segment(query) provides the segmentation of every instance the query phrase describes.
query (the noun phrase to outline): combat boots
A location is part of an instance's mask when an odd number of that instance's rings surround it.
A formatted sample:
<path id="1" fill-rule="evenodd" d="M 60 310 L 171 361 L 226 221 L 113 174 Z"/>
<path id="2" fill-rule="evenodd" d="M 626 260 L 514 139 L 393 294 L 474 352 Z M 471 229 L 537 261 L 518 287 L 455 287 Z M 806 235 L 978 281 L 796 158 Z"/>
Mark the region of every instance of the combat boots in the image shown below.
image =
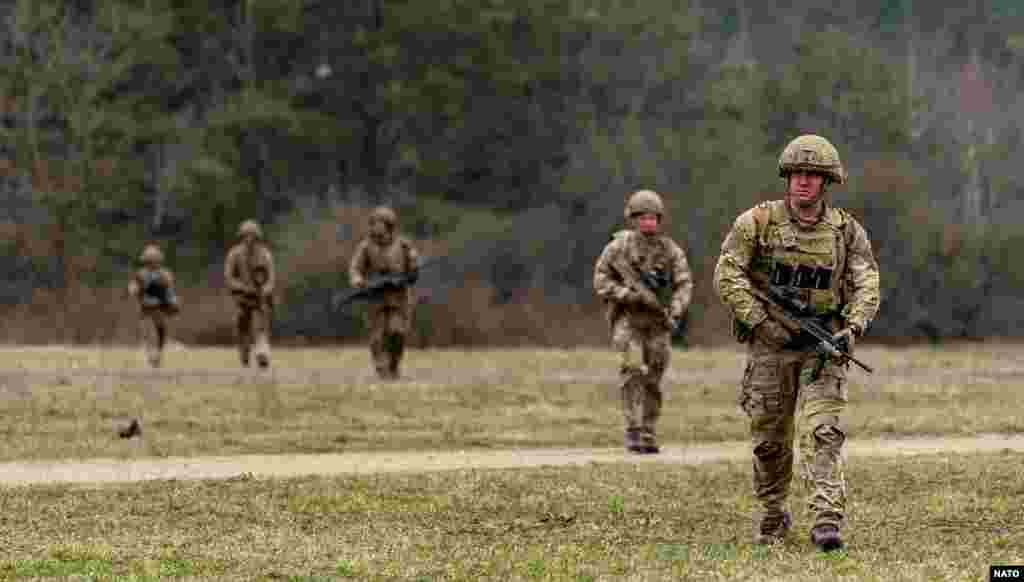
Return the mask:
<path id="1" fill-rule="evenodd" d="M 624 442 L 624 446 L 627 451 L 643 455 L 644 449 L 639 433 L 638 429 L 628 429 L 625 431 Z"/>
<path id="2" fill-rule="evenodd" d="M 841 549 L 845 546 L 840 535 L 839 528 L 832 524 L 820 524 L 813 527 L 810 533 L 810 538 L 813 545 L 823 552 L 828 552 Z"/>
<path id="3" fill-rule="evenodd" d="M 660 449 L 652 432 L 643 432 L 641 436 L 642 454 L 659 454 Z"/>
<path id="4" fill-rule="evenodd" d="M 782 544 L 792 525 L 792 519 L 791 515 L 787 510 L 778 515 L 762 515 L 755 524 L 754 533 L 754 544 L 759 545 L 773 545 Z"/>

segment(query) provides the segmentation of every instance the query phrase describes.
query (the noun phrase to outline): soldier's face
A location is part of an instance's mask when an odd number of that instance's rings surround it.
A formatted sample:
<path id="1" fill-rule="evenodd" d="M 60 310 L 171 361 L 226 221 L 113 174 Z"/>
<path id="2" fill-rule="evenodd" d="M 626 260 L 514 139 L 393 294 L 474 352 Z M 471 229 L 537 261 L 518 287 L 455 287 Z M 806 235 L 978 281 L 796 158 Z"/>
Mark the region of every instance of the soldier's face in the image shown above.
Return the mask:
<path id="1" fill-rule="evenodd" d="M 821 198 L 823 193 L 825 182 L 825 178 L 822 174 L 804 171 L 797 171 L 789 174 L 788 181 L 788 190 L 789 194 L 796 205 L 802 208 L 809 208 L 815 206 Z"/>
<path id="2" fill-rule="evenodd" d="M 242 241 L 245 245 L 250 247 L 254 244 L 256 240 L 256 236 L 252 234 L 247 234 L 242 237 Z"/>
<path id="3" fill-rule="evenodd" d="M 648 234 L 653 234 L 659 231 L 659 219 L 658 215 L 651 213 L 644 213 L 635 217 L 637 228 L 641 233 Z"/>
<path id="4" fill-rule="evenodd" d="M 391 230 L 387 224 L 381 220 L 375 220 L 371 222 L 370 229 L 370 235 L 372 239 L 380 244 L 385 244 L 391 241 Z"/>

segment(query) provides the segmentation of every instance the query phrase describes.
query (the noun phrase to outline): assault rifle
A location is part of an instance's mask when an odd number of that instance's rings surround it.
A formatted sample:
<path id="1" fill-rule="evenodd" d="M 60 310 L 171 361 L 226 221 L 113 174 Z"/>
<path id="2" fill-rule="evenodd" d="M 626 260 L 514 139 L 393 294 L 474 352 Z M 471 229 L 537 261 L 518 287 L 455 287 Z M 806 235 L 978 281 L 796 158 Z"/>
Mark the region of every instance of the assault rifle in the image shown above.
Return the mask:
<path id="1" fill-rule="evenodd" d="M 352 289 L 346 292 L 336 292 L 331 298 L 332 310 L 337 310 L 346 305 L 355 301 L 369 299 L 388 289 L 399 289 L 416 283 L 420 270 L 437 263 L 437 259 L 433 259 L 420 265 L 410 273 L 386 274 L 377 276 L 370 279 L 365 287 Z"/>
<path id="2" fill-rule="evenodd" d="M 653 292 L 658 301 L 658 303 L 664 307 L 670 307 L 673 290 L 672 280 L 668 273 L 661 270 L 648 271 L 636 270 L 641 283 Z"/>
<path id="3" fill-rule="evenodd" d="M 873 373 L 873 369 L 853 356 L 845 339 L 838 341 L 833 338 L 833 333 L 814 318 L 809 307 L 796 297 L 796 291 L 792 289 L 785 289 L 769 285 L 767 292 L 753 285 L 750 290 L 753 295 L 764 303 L 771 317 L 775 319 L 792 333 L 797 334 L 801 332 L 807 333 L 819 342 L 817 349 L 823 355 L 832 358 L 838 363 L 850 361 L 868 373 Z"/>
<path id="4" fill-rule="evenodd" d="M 177 299 L 174 291 L 162 277 L 160 272 L 157 271 L 145 270 L 142 275 L 142 293 L 141 302 L 144 307 L 158 307 L 171 310 L 176 312 L 178 309 Z"/>
<path id="5" fill-rule="evenodd" d="M 250 275 L 252 282 L 252 288 L 248 291 L 232 291 L 232 294 L 241 299 L 242 302 L 250 308 L 261 308 L 265 306 L 268 310 L 272 311 L 275 305 L 273 294 L 263 294 L 262 289 L 263 285 L 267 282 L 269 275 L 266 268 L 262 266 L 258 266 L 251 269 Z"/>

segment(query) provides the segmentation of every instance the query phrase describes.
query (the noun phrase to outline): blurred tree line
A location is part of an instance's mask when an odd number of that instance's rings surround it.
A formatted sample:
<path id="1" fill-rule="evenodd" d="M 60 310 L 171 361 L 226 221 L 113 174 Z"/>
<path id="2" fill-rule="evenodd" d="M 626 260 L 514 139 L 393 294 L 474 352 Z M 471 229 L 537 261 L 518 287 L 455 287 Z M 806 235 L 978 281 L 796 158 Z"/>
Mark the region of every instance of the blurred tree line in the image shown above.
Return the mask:
<path id="1" fill-rule="evenodd" d="M 831 7 L 806 0 L 776 3 L 741 0 L 447 0 L 433 3 L 408 0 L 227 0 L 209 5 L 178 0 L 0 0 L 0 133 L 0 219 L 0 301 L 12 306 L 30 302 L 36 289 L 52 289 L 63 306 L 75 301 L 60 292 L 74 285 L 121 285 L 144 240 L 160 240 L 180 280 L 217 287 L 224 254 L 240 221 L 253 216 L 265 223 L 287 278 L 278 334 L 344 338 L 360 331 L 353 316 L 327 313 L 328 291 L 345 285 L 343 248 L 362 233 L 360 223 L 339 210 L 393 204 L 408 232 L 448 258 L 422 280 L 433 305 L 452 303 L 469 280 L 489 290 L 485 306 L 540 301 L 552 308 L 595 305 L 589 285 L 593 262 L 611 232 L 621 227 L 623 198 L 636 188 L 655 188 L 669 201 L 669 232 L 685 244 L 699 284 L 689 330 L 695 340 L 710 339 L 725 319 L 708 283 L 722 237 L 739 211 L 782 191 L 774 166 L 784 144 L 801 132 L 818 132 L 837 144 L 852 179 L 832 196 L 864 220 L 879 254 L 885 298 L 874 336 L 943 338 L 1017 334 L 1023 316 L 1022 281 L 1012 257 L 1022 228 L 1024 167 L 1013 158 L 1022 138 L 1021 59 L 1024 43 L 1024 12 L 1015 1 L 871 0 Z"/>

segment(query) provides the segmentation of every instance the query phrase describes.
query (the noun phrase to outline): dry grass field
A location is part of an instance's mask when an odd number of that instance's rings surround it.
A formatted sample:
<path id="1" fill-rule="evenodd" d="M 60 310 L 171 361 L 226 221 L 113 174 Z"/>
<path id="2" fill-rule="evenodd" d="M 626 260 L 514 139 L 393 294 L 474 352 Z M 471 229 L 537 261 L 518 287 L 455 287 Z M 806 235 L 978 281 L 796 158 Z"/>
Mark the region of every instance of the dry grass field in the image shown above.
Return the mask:
<path id="1" fill-rule="evenodd" d="M 357 580 L 423 582 L 494 580 L 553 581 L 768 580 L 987 581 L 990 564 L 1024 564 L 1024 453 L 945 453 L 896 458 L 852 456 L 848 468 L 851 502 L 847 551 L 825 555 L 814 551 L 807 539 L 809 516 L 795 497 L 797 526 L 787 545 L 767 551 L 751 546 L 750 462 L 617 464 L 273 479 L 247 475 L 224 480 L 0 487 L 0 579 L 155 580 L 159 579 L 327 581 Z M 232 350 L 176 348 L 168 353 L 165 368 L 149 371 L 134 348 L 10 348 L 0 351 L 0 395 L 3 399 L 1 460 L 256 453 L 377 452 L 559 446 L 618 446 L 622 436 L 613 353 L 593 350 L 412 351 L 405 369 L 408 380 L 381 384 L 372 377 L 365 349 L 279 349 L 270 373 L 238 370 Z M 1017 394 L 1024 385 L 1024 346 L 984 342 L 940 349 L 867 347 L 858 353 L 878 370 L 872 377 L 851 369 L 849 425 L 852 439 L 892 435 L 961 435 L 1024 432 Z M 738 350 L 679 350 L 673 355 L 661 439 L 685 445 L 746 438 L 745 421 L 733 403 L 744 357 Z M 122 414 L 144 418 L 143 439 L 118 440 L 110 426 Z"/>
<path id="2" fill-rule="evenodd" d="M 987 580 L 990 564 L 1024 564 L 1024 454 L 930 455 L 900 459 L 857 459 L 848 468 L 851 502 L 846 551 L 829 554 L 816 553 L 807 540 L 808 514 L 795 502 L 796 528 L 785 545 L 765 551 L 750 544 L 749 463 L 732 462 L 697 466 L 631 465 L 446 472 L 363 477 L 150 482 L 130 485 L 17 487 L 0 489 L 2 507 L 0 579 L 60 576 L 99 580 L 213 579 L 226 580 L 465 582 L 492 580 L 590 582 L 603 581 L 736 580 L 809 582 L 840 580 L 959 582 Z"/>
<path id="3" fill-rule="evenodd" d="M 163 369 L 148 370 L 137 350 L 129 348 L 50 348 L 0 349 L 0 398 L 3 402 L 0 460 L 194 455 L 565 446 L 619 446 L 622 432 L 614 353 L 597 350 L 411 350 L 403 370 L 409 379 L 394 383 L 379 383 L 370 370 L 368 354 L 363 348 L 275 350 L 273 370 L 265 373 L 238 368 L 232 349 L 170 349 Z M 1024 345 L 981 343 L 939 349 L 865 347 L 858 354 L 877 367 L 872 377 L 854 368 L 849 373 L 850 408 L 845 418 L 852 438 L 886 435 L 967 435 L 991 432 L 1024 432 L 1024 412 L 1017 405 L 1024 388 Z M 746 439 L 746 423 L 734 402 L 743 364 L 743 353 L 729 349 L 676 350 L 666 382 L 666 402 L 659 428 L 662 441 L 684 443 Z M 144 439 L 125 441 L 113 437 L 112 422 L 123 415 L 143 418 Z"/>

